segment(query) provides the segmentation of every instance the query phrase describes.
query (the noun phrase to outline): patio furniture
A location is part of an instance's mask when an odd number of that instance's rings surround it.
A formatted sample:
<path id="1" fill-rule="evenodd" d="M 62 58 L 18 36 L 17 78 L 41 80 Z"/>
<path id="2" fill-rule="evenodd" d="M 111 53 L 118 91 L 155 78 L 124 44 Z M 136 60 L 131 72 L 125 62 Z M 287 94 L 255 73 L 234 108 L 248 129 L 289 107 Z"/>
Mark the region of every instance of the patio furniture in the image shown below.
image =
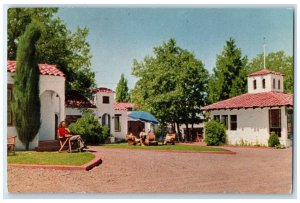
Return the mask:
<path id="1" fill-rule="evenodd" d="M 14 155 L 15 155 L 16 143 L 16 137 L 18 136 L 8 136 L 7 139 L 7 154 L 12 153 Z"/>
<path id="2" fill-rule="evenodd" d="M 147 139 L 145 143 L 145 145 L 152 146 L 157 146 L 158 145 L 158 141 L 155 140 L 155 134 L 153 133 L 148 133 L 147 135 Z"/>
<path id="3" fill-rule="evenodd" d="M 140 142 L 137 142 L 134 135 L 130 134 L 126 134 L 125 136 L 127 139 L 128 145 L 135 145 Z"/>
<path id="4" fill-rule="evenodd" d="M 169 133 L 166 135 L 171 136 L 171 139 L 166 139 L 165 137 L 164 144 L 168 144 L 169 143 L 173 145 L 175 145 L 176 135 L 175 133 Z"/>

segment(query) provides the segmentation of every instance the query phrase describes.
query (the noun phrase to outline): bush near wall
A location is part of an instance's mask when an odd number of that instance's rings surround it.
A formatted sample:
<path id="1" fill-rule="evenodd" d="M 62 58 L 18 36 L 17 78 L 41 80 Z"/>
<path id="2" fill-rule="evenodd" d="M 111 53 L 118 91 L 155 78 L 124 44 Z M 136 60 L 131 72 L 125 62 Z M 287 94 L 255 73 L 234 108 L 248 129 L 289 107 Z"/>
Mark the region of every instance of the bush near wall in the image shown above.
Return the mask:
<path id="1" fill-rule="evenodd" d="M 95 145 L 102 143 L 104 143 L 107 137 L 108 139 L 109 135 L 109 131 L 108 127 L 103 126 L 103 127 L 100 125 L 95 115 L 92 111 L 86 110 L 88 111 L 84 111 L 82 117 L 78 119 L 75 123 L 72 123 L 69 127 L 70 130 L 72 134 L 79 134 L 85 142 L 86 144 Z"/>
<path id="2" fill-rule="evenodd" d="M 271 132 L 270 136 L 268 140 L 268 146 L 270 147 L 274 147 L 281 144 L 280 143 L 280 142 L 278 137 L 275 132 Z"/>
<path id="3" fill-rule="evenodd" d="M 209 120 L 205 125 L 205 142 L 210 146 L 218 146 L 224 144 L 226 144 L 227 140 L 226 132 L 223 124 L 220 123 L 214 120 Z"/>

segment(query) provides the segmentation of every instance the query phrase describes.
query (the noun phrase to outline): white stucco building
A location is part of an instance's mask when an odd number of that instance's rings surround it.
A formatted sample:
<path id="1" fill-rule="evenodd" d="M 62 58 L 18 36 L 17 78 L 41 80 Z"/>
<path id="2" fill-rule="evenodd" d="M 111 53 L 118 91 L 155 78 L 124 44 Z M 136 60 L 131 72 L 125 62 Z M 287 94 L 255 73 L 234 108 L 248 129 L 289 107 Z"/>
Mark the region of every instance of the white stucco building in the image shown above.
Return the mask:
<path id="1" fill-rule="evenodd" d="M 41 127 L 36 137 L 30 144 L 29 148 L 34 149 L 39 146 L 39 141 L 50 141 L 57 140 L 57 128 L 60 121 L 65 120 L 69 124 L 75 121 L 82 116 L 81 109 L 89 109 L 93 111 L 101 125 L 106 125 L 110 128 L 110 132 L 115 138 L 125 139 L 125 136 L 130 129 L 134 134 L 138 135 L 142 128 L 145 128 L 146 132 L 152 128 L 151 124 L 145 122 L 129 119 L 128 114 L 134 109 L 134 104 L 130 103 L 122 103 L 115 102 L 115 92 L 110 89 L 102 87 L 93 90 L 93 97 L 92 101 L 83 96 L 79 92 L 73 91 L 68 92 L 65 96 L 65 76 L 63 72 L 58 69 L 55 65 L 43 64 L 39 64 L 40 78 L 39 84 L 41 107 Z M 16 61 L 7 61 L 7 92 L 8 96 L 7 109 L 7 136 L 18 136 L 17 130 L 13 125 L 13 117 L 11 107 L 11 103 L 13 99 L 13 87 L 14 81 L 13 76 L 16 70 Z M 25 149 L 25 147 L 18 138 L 16 147 L 18 150 Z"/>
<path id="2" fill-rule="evenodd" d="M 284 75 L 274 71 L 264 69 L 248 75 L 248 93 L 212 104 L 204 107 L 202 109 L 210 112 L 211 119 L 214 119 L 224 123 L 226 130 L 229 144 L 236 145 L 236 144 L 267 145 L 269 137 L 271 132 L 275 132 L 278 136 L 281 143 L 282 144 L 287 147 L 292 145 L 292 140 L 293 134 L 292 130 L 293 110 L 293 95 L 284 93 Z"/>
<path id="3" fill-rule="evenodd" d="M 38 146 L 38 142 L 42 140 L 54 140 L 56 135 L 57 122 L 65 118 L 65 77 L 64 73 L 59 70 L 55 65 L 43 64 L 39 64 L 40 77 L 39 84 L 40 89 L 41 113 L 41 126 L 37 136 L 35 138 L 30 144 L 30 149 L 33 149 Z M 16 129 L 13 125 L 13 118 L 11 108 L 11 102 L 13 98 L 13 89 L 14 81 L 13 76 L 16 70 L 16 61 L 7 61 L 7 94 L 8 100 L 7 105 L 7 135 L 12 136 L 17 135 Z M 17 149 L 25 149 L 22 143 L 17 138 Z"/>

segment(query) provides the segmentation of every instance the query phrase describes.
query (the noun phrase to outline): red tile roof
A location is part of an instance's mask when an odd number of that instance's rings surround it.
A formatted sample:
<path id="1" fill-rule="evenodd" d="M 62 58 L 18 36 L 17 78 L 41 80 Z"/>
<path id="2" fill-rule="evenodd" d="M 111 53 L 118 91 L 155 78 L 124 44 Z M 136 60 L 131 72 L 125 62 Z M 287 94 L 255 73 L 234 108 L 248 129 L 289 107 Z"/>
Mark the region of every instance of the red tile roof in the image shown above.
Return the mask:
<path id="1" fill-rule="evenodd" d="M 114 109 L 117 110 L 127 110 L 131 108 L 131 109 L 134 108 L 135 104 L 131 103 L 128 103 L 120 102 L 118 103 L 114 103 Z"/>
<path id="2" fill-rule="evenodd" d="M 277 92 L 268 92 L 264 93 L 248 93 L 235 97 L 225 100 L 214 103 L 204 107 L 201 107 L 202 110 L 213 110 L 230 109 L 251 108 L 276 107 L 274 106 L 293 106 L 293 96 L 292 94 L 288 94 Z"/>
<path id="3" fill-rule="evenodd" d="M 65 74 L 56 67 L 56 65 L 42 64 L 38 64 L 40 73 L 41 75 L 45 75 L 60 76 L 65 77 Z M 7 71 L 13 73 L 16 71 L 16 61 L 7 61 Z"/>
<path id="4" fill-rule="evenodd" d="M 78 92 L 76 91 L 71 91 L 66 93 L 65 105 L 66 107 L 75 108 L 96 108 L 96 106 L 91 103 L 88 99 Z"/>
<path id="5" fill-rule="evenodd" d="M 247 75 L 250 76 L 256 76 L 263 75 L 272 74 L 284 76 L 284 74 L 271 70 L 266 69 L 262 69 L 262 70 L 257 71 Z"/>
<path id="6" fill-rule="evenodd" d="M 92 90 L 93 93 L 100 92 L 113 93 L 115 92 L 111 89 L 103 87 L 98 87 L 100 88 L 96 88 Z"/>

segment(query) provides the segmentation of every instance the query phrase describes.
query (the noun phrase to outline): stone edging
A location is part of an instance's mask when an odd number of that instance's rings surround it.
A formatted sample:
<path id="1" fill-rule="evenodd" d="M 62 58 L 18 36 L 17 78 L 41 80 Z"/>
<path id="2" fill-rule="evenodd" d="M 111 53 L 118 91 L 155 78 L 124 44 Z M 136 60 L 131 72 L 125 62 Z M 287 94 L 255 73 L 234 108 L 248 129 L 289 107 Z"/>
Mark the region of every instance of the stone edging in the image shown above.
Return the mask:
<path id="1" fill-rule="evenodd" d="M 90 170 L 96 166 L 99 166 L 102 162 L 102 161 L 99 154 L 97 153 L 92 153 L 96 156 L 91 161 L 83 165 L 79 166 L 58 165 L 46 165 L 28 164 L 8 164 L 8 166 L 15 167 L 24 168 L 28 168 L 37 169 L 35 168 L 42 169 L 47 169 L 64 170 L 79 170 L 86 171 Z"/>

